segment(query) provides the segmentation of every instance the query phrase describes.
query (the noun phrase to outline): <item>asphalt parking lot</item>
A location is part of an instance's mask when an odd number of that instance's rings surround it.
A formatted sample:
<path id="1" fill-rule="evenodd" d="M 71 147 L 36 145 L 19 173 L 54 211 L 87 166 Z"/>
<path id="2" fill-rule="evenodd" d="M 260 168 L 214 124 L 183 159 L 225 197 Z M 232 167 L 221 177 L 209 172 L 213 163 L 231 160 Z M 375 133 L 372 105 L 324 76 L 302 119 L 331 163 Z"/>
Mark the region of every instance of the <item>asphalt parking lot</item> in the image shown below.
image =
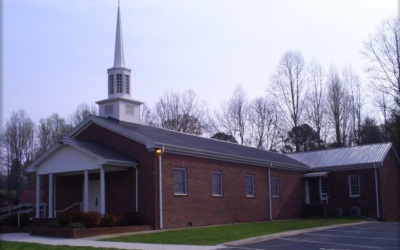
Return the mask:
<path id="1" fill-rule="evenodd" d="M 380 222 L 376 223 L 371 223 L 324 230 L 279 238 L 267 241 L 225 248 L 231 250 L 350 250 L 371 249 L 400 250 L 400 223 Z"/>

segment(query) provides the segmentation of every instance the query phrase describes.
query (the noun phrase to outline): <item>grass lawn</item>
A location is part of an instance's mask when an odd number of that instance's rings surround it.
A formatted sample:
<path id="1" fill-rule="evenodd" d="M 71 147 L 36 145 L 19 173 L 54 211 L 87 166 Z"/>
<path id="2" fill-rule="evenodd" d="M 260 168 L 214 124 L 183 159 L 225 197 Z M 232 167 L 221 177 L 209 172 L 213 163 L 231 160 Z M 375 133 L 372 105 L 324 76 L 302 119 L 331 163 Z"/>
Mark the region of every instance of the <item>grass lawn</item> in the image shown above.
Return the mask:
<path id="1" fill-rule="evenodd" d="M 208 227 L 174 230 L 154 233 L 142 234 L 105 239 L 104 241 L 125 242 L 151 243 L 162 244 L 204 245 L 214 245 L 237 240 L 252 237 L 271 234 L 281 232 L 302 229 L 340 224 L 349 223 L 360 222 L 361 220 L 357 218 L 325 218 L 321 219 L 308 219 L 285 221 L 264 222 L 260 223 L 236 224 Z"/>
<path id="2" fill-rule="evenodd" d="M 0 244 L 0 249 L 15 250 L 39 250 L 37 249 L 44 250 L 55 250 L 53 249 L 61 250 L 119 250 L 121 249 L 111 248 L 104 248 L 84 247 L 74 246 L 56 245 L 58 246 L 51 245 L 47 245 L 32 243 L 11 242 L 7 242 L 1 241 Z"/>

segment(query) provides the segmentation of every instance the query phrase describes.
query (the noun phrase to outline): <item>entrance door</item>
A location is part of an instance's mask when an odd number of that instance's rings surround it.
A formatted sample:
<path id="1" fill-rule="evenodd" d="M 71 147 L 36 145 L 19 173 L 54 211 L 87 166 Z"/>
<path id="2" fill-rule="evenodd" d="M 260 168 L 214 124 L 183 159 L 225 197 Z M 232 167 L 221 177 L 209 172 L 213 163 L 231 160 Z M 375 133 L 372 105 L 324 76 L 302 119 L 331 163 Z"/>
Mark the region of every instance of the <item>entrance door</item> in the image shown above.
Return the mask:
<path id="1" fill-rule="evenodd" d="M 100 212 L 100 203 L 101 205 L 100 196 L 100 182 L 99 180 L 95 180 L 93 181 L 89 181 L 89 202 L 88 207 L 89 211 L 96 211 Z"/>

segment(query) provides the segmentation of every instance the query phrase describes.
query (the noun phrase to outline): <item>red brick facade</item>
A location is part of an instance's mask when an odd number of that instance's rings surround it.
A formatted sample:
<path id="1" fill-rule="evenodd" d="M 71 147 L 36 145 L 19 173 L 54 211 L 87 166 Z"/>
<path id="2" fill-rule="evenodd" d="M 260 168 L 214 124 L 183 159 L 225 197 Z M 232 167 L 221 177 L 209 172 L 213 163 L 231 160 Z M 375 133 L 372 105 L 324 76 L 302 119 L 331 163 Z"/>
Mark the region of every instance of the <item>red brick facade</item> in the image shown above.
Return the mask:
<path id="1" fill-rule="evenodd" d="M 164 228 L 171 228 L 186 227 L 189 223 L 193 226 L 199 226 L 241 222 L 265 221 L 269 219 L 268 188 L 268 177 L 267 168 L 195 157 L 164 153 L 162 157 L 163 175 L 163 218 Z M 158 165 L 158 155 L 154 152 L 146 150 L 145 146 L 96 125 L 91 125 L 78 135 L 76 139 L 100 143 L 131 157 L 138 162 L 139 175 L 139 211 L 145 223 L 159 227 Z M 286 170 L 272 169 L 270 176 L 280 178 L 280 197 L 272 199 L 273 220 L 298 218 L 303 202 L 304 186 L 302 182 L 302 173 Z M 133 168 L 127 171 L 113 172 L 106 172 L 106 212 L 122 214 L 135 209 L 135 172 Z M 64 176 L 57 177 L 56 191 L 57 195 L 56 204 L 57 209 L 82 201 L 83 189 L 83 173 L 75 176 Z M 187 181 L 188 191 L 187 195 L 174 195 L 174 181 L 173 171 L 175 167 L 185 168 L 187 172 Z M 223 172 L 223 197 L 216 197 L 212 195 L 212 189 L 211 176 L 213 171 Z M 254 197 L 246 197 L 246 175 L 254 175 Z M 89 174 L 90 180 L 95 180 L 99 178 L 98 174 Z"/>
<path id="2" fill-rule="evenodd" d="M 175 154 L 163 153 L 162 157 L 163 195 L 163 228 L 177 228 L 190 226 L 200 226 L 241 222 L 269 221 L 268 168 L 237 163 Z M 145 224 L 160 228 L 158 165 L 159 167 L 158 155 L 141 144 L 97 125 L 92 124 L 76 136 L 78 140 L 100 143 L 132 158 L 138 162 L 138 198 L 139 212 Z M 329 172 L 329 206 L 331 210 L 335 207 L 341 207 L 345 215 L 350 215 L 352 207 L 357 206 L 361 208 L 362 214 L 371 217 L 376 217 L 375 179 L 374 168 L 359 170 L 335 171 Z M 303 172 L 273 168 L 270 173 L 272 178 L 279 178 L 279 197 L 271 197 L 272 204 L 272 219 L 277 220 L 298 218 L 301 214 L 305 200 L 305 192 Z M 134 168 L 116 172 L 106 172 L 105 176 L 106 184 L 106 212 L 121 214 L 135 210 L 135 198 L 136 177 Z M 399 167 L 390 153 L 384 164 L 379 170 L 381 218 L 385 220 L 399 220 L 399 188 L 400 178 Z M 83 190 L 83 172 L 76 175 L 64 176 L 56 176 L 56 210 L 63 208 L 77 202 L 82 202 Z M 186 169 L 187 181 L 187 195 L 174 195 L 174 171 L 176 167 Z M 222 172 L 223 193 L 221 197 L 212 195 L 212 171 Z M 349 175 L 358 175 L 360 180 L 361 197 L 349 197 Z M 310 194 L 312 203 L 319 203 L 318 178 L 310 179 Z M 254 197 L 246 197 L 246 175 L 254 175 Z M 89 174 L 89 180 L 99 180 L 99 174 Z"/>
<path id="3" fill-rule="evenodd" d="M 331 209 L 338 207 L 342 208 L 344 215 L 351 215 L 351 207 L 360 207 L 362 214 L 369 217 L 376 218 L 376 201 L 375 190 L 374 169 L 363 169 L 361 170 L 333 171 L 329 175 L 329 204 Z M 358 175 L 360 183 L 360 197 L 350 197 L 349 184 L 349 175 Z"/>
<path id="4" fill-rule="evenodd" d="M 400 168 L 398 164 L 395 160 L 392 152 L 388 154 L 384 161 L 384 166 L 379 169 L 380 196 L 381 218 L 382 220 L 391 221 L 400 221 Z"/>

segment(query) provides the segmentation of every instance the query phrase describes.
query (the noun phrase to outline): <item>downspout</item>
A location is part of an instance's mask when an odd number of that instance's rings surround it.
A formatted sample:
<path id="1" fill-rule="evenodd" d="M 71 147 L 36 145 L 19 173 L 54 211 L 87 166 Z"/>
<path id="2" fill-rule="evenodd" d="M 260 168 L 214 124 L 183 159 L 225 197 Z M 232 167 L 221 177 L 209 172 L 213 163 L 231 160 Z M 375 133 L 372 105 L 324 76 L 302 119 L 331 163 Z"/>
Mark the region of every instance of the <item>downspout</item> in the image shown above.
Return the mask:
<path id="1" fill-rule="evenodd" d="M 269 196 L 268 194 L 269 206 L 269 220 L 272 221 L 272 207 L 271 190 L 271 176 L 270 171 L 272 167 L 272 163 L 270 163 L 270 168 L 268 168 L 268 192 Z"/>
<path id="2" fill-rule="evenodd" d="M 163 228 L 163 202 L 162 195 L 163 197 L 162 184 L 162 158 L 161 156 L 164 150 L 164 148 L 162 145 L 161 149 L 157 149 L 156 152 L 157 154 L 158 152 L 159 157 L 158 162 L 159 160 L 159 212 L 160 222 L 159 226 L 161 231 Z"/>
<path id="3" fill-rule="evenodd" d="M 374 166 L 375 182 L 376 201 L 377 217 L 378 220 L 380 217 L 380 209 L 379 196 L 378 185 L 377 168 L 375 163 Z"/>
<path id="4" fill-rule="evenodd" d="M 135 211 L 138 212 L 138 168 L 136 166 L 132 166 L 135 168 Z"/>

